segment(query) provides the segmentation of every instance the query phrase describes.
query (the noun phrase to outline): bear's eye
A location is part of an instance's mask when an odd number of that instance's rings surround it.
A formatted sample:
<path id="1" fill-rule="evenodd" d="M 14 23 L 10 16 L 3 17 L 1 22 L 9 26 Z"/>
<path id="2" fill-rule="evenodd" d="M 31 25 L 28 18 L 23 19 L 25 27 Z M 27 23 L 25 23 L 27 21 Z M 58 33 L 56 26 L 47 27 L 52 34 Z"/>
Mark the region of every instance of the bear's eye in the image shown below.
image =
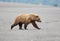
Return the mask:
<path id="1" fill-rule="evenodd" d="M 36 17 L 38 17 L 37 15 Z"/>

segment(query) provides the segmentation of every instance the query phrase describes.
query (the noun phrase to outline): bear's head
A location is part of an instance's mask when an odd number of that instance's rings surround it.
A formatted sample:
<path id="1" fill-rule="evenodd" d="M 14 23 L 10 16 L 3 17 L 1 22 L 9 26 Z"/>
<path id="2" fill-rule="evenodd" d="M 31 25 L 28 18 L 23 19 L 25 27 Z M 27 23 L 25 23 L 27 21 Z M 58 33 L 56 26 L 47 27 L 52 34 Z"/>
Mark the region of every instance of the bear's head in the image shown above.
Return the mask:
<path id="1" fill-rule="evenodd" d="M 41 21 L 40 17 L 36 14 L 31 14 L 30 19 L 31 17 L 32 22 L 33 21 L 41 22 Z"/>

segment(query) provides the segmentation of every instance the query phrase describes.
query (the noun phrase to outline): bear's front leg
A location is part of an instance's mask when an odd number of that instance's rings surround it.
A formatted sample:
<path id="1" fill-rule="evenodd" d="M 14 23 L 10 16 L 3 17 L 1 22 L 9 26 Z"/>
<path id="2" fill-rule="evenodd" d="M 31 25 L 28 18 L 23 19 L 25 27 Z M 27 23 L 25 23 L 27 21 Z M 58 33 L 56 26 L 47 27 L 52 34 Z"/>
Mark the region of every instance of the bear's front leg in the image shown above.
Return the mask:
<path id="1" fill-rule="evenodd" d="M 35 22 L 32 22 L 32 24 L 35 28 L 40 29 Z"/>

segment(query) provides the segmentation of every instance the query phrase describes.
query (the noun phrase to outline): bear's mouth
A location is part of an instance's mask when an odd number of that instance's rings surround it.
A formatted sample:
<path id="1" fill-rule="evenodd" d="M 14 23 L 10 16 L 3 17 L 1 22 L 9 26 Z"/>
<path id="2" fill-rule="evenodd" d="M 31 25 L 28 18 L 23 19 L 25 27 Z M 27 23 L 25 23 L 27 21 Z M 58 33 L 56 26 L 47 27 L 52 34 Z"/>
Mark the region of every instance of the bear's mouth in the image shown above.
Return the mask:
<path id="1" fill-rule="evenodd" d="M 41 20 L 37 20 L 37 22 L 43 22 Z"/>

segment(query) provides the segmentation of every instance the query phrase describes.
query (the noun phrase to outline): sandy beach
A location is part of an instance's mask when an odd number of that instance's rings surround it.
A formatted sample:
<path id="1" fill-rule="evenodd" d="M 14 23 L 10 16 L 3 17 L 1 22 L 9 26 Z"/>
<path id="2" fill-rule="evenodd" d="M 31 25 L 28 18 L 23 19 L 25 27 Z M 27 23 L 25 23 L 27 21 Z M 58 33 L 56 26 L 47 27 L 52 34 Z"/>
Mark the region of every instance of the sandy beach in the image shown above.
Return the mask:
<path id="1" fill-rule="evenodd" d="M 0 3 L 0 41 L 60 41 L 60 8 L 58 7 L 47 6 L 39 5 L 29 4 L 25 4 L 11 3 Z M 23 14 L 21 13 L 29 14 L 30 13 L 34 13 L 38 14 L 41 18 L 42 22 L 40 23 L 37 22 L 38 26 L 42 29 L 39 30 L 35 29 L 30 23 L 27 28 L 29 29 L 27 30 L 19 30 L 19 26 L 17 26 L 19 25 L 15 26 L 13 30 L 10 29 L 14 19 L 18 14 Z"/>

